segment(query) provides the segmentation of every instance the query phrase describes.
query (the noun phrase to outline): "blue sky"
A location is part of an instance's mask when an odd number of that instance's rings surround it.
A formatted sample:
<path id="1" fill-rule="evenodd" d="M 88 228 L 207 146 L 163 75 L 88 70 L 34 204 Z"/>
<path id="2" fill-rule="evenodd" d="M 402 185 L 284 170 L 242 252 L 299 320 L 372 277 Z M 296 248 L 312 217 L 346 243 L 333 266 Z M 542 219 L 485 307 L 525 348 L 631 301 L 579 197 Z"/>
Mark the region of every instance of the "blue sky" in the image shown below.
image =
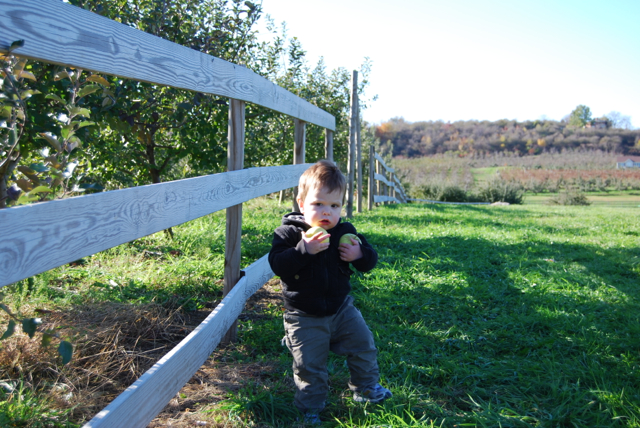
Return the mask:
<path id="1" fill-rule="evenodd" d="M 263 0 L 263 11 L 279 23 L 286 22 L 289 37 L 298 37 L 312 66 L 323 56 L 329 70 L 340 67 L 357 70 L 367 56 L 373 63 L 367 97 L 378 96 L 363 113 L 365 120 L 376 123 L 403 116 L 407 121 L 434 120 L 446 121 L 515 119 L 521 121 L 545 118 L 559 120 L 580 104 L 587 105 L 595 118 L 614 111 L 630 117 L 634 128 L 640 126 L 640 0 L 577 1 L 572 0 L 317 0 Z"/>

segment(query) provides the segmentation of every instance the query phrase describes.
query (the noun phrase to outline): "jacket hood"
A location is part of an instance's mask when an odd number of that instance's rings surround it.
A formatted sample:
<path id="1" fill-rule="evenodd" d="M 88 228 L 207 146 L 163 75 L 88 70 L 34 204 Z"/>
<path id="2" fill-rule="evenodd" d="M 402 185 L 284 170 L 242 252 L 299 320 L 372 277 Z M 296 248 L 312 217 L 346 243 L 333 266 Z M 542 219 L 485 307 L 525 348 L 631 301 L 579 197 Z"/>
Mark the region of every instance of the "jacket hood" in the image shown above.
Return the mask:
<path id="1" fill-rule="evenodd" d="M 304 215 L 298 212 L 293 212 L 283 216 L 282 225 L 290 225 L 295 226 L 300 228 L 304 231 L 308 230 L 311 226 L 305 222 Z M 342 218 L 340 217 L 337 224 L 334 228 L 338 226 L 342 222 Z"/>

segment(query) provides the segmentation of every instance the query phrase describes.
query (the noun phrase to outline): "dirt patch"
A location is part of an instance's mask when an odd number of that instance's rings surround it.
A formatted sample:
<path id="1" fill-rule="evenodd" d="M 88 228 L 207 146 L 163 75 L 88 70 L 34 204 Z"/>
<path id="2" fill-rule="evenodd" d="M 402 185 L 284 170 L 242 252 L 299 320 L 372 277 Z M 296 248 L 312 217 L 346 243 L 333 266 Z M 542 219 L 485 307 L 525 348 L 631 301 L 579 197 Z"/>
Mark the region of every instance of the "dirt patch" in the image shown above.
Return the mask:
<path id="1" fill-rule="evenodd" d="M 73 408 L 71 418 L 77 421 L 88 420 L 106 406 L 193 330 L 211 312 L 205 311 L 183 313 L 177 310 L 171 311 L 158 305 L 150 304 L 138 306 L 108 302 L 77 307 L 64 312 L 48 311 L 34 315 L 43 318 L 42 330 L 51 329 L 74 344 L 73 360 L 65 366 L 61 366 L 54 346 L 42 348 L 39 340 L 19 334 L 3 341 L 0 348 L 0 381 L 10 382 L 23 378 L 29 388 L 48 391 L 60 408 Z M 224 350 L 217 350 L 150 426 L 215 426 L 202 420 L 202 413 L 196 418 L 192 411 L 213 405 L 239 389 L 246 379 L 259 379 L 270 374 L 275 369 L 267 364 L 239 364 L 225 361 Z M 260 319 L 269 305 L 282 305 L 278 281 L 270 281 L 250 298 L 240 318 L 247 319 Z"/>
<path id="2" fill-rule="evenodd" d="M 232 359 L 227 359 L 226 355 L 235 351 L 244 351 L 232 344 L 225 348 L 219 347 L 191 379 L 148 426 L 148 428 L 171 427 L 191 427 L 196 426 L 219 427 L 238 426 L 235 422 L 227 420 L 219 420 L 215 413 L 207 411 L 231 394 L 235 393 L 243 387 L 249 379 L 254 382 L 262 382 L 274 376 L 280 377 L 279 368 L 272 364 L 263 362 L 239 363 Z M 273 305 L 282 306 L 282 297 L 278 280 L 270 280 L 248 300 L 245 309 L 239 318 L 244 319 L 258 320 L 265 317 L 266 309 Z"/>

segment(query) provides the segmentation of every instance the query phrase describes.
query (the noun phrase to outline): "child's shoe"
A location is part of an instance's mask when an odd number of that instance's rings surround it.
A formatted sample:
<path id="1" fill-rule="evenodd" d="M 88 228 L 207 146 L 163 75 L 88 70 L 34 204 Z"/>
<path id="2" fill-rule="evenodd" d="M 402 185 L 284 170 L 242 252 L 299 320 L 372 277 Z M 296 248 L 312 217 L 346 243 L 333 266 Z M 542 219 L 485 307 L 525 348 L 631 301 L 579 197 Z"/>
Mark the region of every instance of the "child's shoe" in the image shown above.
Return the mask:
<path id="1" fill-rule="evenodd" d="M 322 422 L 317 412 L 306 412 L 303 419 L 304 423 L 310 425 L 320 425 Z"/>
<path id="2" fill-rule="evenodd" d="M 357 402 L 369 402 L 373 404 L 380 403 L 386 399 L 392 397 L 392 394 L 390 390 L 383 387 L 379 384 L 377 384 L 372 388 L 367 388 L 360 392 L 354 392 L 353 399 Z"/>

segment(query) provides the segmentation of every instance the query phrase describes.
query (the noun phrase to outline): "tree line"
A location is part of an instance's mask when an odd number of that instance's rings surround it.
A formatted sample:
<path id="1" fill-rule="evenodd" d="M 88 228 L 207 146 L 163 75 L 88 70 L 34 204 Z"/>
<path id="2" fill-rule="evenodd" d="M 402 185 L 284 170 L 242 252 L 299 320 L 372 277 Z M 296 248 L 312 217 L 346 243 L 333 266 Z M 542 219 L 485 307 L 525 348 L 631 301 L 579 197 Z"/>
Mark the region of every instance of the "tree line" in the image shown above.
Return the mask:
<path id="1" fill-rule="evenodd" d="M 473 120 L 452 122 L 434 121 L 407 122 L 402 118 L 394 118 L 375 127 L 375 136 L 380 139 L 381 149 L 395 157 L 413 158 L 453 152 L 463 156 L 487 153 L 509 153 L 519 155 L 535 155 L 551 151 L 576 150 L 601 151 L 632 155 L 640 155 L 640 130 L 634 130 L 612 127 L 612 122 L 603 121 L 603 129 L 591 125 L 594 120 L 582 117 L 583 125 L 574 125 L 575 121 L 564 120 L 560 121 L 548 120 L 518 121 L 514 120 L 482 121 Z"/>
<path id="2" fill-rule="evenodd" d="M 8 54 L 0 56 L 0 207 L 107 189 L 115 189 L 226 171 L 228 113 L 228 99 L 44 63 L 22 59 L 16 54 L 23 41 L 15 41 Z M 350 84 L 351 72 L 343 68 L 328 70 L 322 60 L 311 67 L 299 40 L 287 34 L 286 28 L 263 16 L 260 4 L 241 0 L 68 0 L 69 3 L 162 38 L 246 67 L 335 116 L 334 157 L 339 161 L 346 158 L 349 127 Z M 245 167 L 293 164 L 293 121 L 288 117 L 263 107 L 247 104 Z M 307 126 L 307 160 L 324 158 L 324 130 L 314 126 Z M 365 58 L 360 70 L 359 93 L 364 95 L 371 63 Z M 268 19 L 267 29 L 271 36 L 259 38 L 257 24 L 260 19 Z"/>

